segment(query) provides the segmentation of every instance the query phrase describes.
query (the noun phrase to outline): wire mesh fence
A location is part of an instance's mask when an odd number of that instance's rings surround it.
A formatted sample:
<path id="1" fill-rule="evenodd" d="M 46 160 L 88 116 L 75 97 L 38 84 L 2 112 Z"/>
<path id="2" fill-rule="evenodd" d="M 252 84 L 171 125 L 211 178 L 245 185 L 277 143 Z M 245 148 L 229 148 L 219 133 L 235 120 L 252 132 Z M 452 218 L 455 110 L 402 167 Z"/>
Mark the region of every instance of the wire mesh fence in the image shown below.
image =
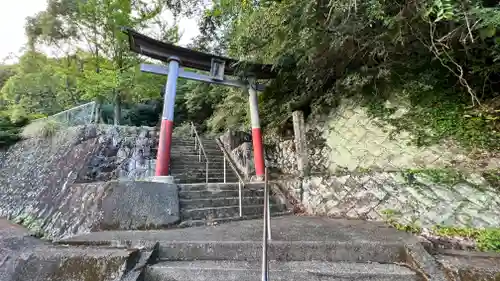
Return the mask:
<path id="1" fill-rule="evenodd" d="M 33 121 L 32 123 L 42 122 L 46 120 L 53 120 L 57 122 L 62 123 L 68 126 L 72 126 L 85 125 L 93 123 L 95 114 L 96 106 L 96 102 L 92 101 L 93 102 L 86 103 L 52 115 L 45 118 L 41 118 Z"/>

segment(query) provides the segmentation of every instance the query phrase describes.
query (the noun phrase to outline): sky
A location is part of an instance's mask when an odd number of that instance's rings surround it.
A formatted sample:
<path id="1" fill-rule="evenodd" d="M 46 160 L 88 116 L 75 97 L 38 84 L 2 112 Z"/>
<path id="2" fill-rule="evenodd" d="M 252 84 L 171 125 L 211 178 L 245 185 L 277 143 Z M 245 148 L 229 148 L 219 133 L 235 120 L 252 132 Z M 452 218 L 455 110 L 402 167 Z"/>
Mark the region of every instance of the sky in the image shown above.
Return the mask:
<path id="1" fill-rule="evenodd" d="M 16 0 L 12 1 L 8 0 L 0 0 L 3 2 L 0 11 L 0 60 L 10 55 L 11 53 L 18 54 L 20 50 L 27 41 L 24 31 L 25 18 L 34 14 L 44 9 L 46 5 L 46 0 Z"/>
<path id="2" fill-rule="evenodd" d="M 2 2 L 0 10 L 0 63 L 5 58 L 10 58 L 7 61 L 11 62 L 16 60 L 15 58 L 21 53 L 23 47 L 27 41 L 24 31 L 25 17 L 32 16 L 38 12 L 44 10 L 46 6 L 46 0 L 0 0 Z M 179 26 L 181 34 L 184 34 L 179 43 L 184 46 L 191 41 L 191 39 L 199 33 L 195 19 L 181 19 Z"/>

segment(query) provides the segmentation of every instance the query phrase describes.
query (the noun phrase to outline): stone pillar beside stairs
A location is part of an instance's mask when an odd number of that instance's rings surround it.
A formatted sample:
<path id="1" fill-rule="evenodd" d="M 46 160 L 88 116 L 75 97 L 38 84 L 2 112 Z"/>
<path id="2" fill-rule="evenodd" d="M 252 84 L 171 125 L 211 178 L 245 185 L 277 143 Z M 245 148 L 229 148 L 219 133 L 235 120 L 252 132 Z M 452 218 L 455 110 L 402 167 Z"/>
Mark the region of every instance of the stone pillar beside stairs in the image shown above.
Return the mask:
<path id="1" fill-rule="evenodd" d="M 294 138 L 296 149 L 296 154 L 297 166 L 298 172 L 300 177 L 305 177 L 310 175 L 310 171 L 307 146 L 306 131 L 305 124 L 304 115 L 303 111 L 296 110 L 292 113 L 294 134 Z"/>

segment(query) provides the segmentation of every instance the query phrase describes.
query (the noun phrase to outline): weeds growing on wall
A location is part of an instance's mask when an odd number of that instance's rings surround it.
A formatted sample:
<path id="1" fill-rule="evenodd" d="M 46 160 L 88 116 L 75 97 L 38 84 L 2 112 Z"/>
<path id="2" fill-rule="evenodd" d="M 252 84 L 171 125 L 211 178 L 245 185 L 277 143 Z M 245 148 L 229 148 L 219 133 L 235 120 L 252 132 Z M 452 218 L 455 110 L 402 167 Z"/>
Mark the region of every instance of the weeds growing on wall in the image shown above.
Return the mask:
<path id="1" fill-rule="evenodd" d="M 487 171 L 483 172 L 483 177 L 487 180 L 490 185 L 499 191 L 500 191 L 500 169 L 496 169 L 496 170 Z"/>
<path id="2" fill-rule="evenodd" d="M 432 234 L 437 236 L 453 238 L 454 237 L 459 237 L 471 239 L 475 241 L 478 250 L 488 252 L 500 252 L 500 228 L 482 228 L 454 227 L 437 225 L 429 229 Z M 398 223 L 398 218 L 401 214 L 396 210 L 388 209 L 381 212 L 386 222 L 390 225 L 399 230 L 409 232 L 418 235 L 422 233 L 422 227 L 419 225 L 417 220 L 409 224 Z"/>
<path id="3" fill-rule="evenodd" d="M 413 144 L 419 146 L 427 146 L 438 143 L 444 139 L 453 139 L 466 148 L 477 148 L 495 150 L 500 149 L 500 116 L 497 111 L 485 109 L 481 110 L 468 107 L 466 96 L 458 96 L 449 90 L 437 88 L 434 86 L 421 83 L 412 83 L 403 85 L 400 91 L 405 93 L 398 98 L 405 101 L 400 107 L 387 108 L 383 99 L 369 98 L 365 104 L 372 116 L 380 118 L 395 127 L 394 134 L 404 130 L 413 134 Z M 402 116 L 398 118 L 391 118 L 396 110 L 404 106 L 408 111 Z"/>
<path id="4" fill-rule="evenodd" d="M 405 177 L 409 179 L 416 175 L 423 175 L 425 176 L 434 183 L 439 184 L 454 185 L 460 182 L 464 182 L 465 180 L 464 176 L 460 171 L 453 169 L 411 169 L 404 171 Z"/>
<path id="5" fill-rule="evenodd" d="M 482 251 L 489 251 L 500 252 L 500 228 L 494 228 L 480 229 L 461 227 L 453 227 L 439 226 L 439 225 L 432 228 L 432 232 L 437 235 L 447 237 L 462 237 L 472 239 L 476 241 L 477 248 Z"/>

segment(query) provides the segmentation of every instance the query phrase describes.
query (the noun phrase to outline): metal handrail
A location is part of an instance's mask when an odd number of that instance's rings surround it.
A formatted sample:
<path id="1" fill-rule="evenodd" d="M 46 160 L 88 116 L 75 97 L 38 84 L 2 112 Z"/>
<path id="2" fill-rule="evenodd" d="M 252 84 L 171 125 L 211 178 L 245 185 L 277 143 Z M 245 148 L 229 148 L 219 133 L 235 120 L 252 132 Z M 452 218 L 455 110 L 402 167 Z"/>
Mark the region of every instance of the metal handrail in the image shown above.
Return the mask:
<path id="1" fill-rule="evenodd" d="M 245 182 L 232 161 L 227 150 L 219 139 L 216 139 L 216 141 L 223 154 L 224 160 L 224 183 L 226 183 L 226 162 L 229 162 L 231 168 L 236 175 L 238 179 L 239 189 L 239 216 L 243 218 L 243 210 L 242 206 L 243 196 L 243 189 L 245 185 Z"/>
<path id="2" fill-rule="evenodd" d="M 230 159 L 226 162 L 229 162 L 230 166 L 238 178 L 242 183 L 246 183 L 245 182 L 242 177 L 239 173 L 238 170 L 232 162 L 228 152 L 219 139 L 216 139 L 216 141 L 219 146 L 219 147 L 223 153 L 224 159 Z"/>
<path id="3" fill-rule="evenodd" d="M 201 162 L 201 153 L 203 153 L 204 157 L 205 157 L 206 173 L 206 183 L 208 183 L 209 179 L 209 161 L 207 156 L 202 142 L 200 137 L 199 136 L 195 126 L 193 122 L 191 122 L 191 130 L 193 134 L 194 132 L 195 142 L 195 151 L 198 147 L 197 146 L 199 143 L 198 157 L 199 155 L 199 162 Z"/>
<path id="4" fill-rule="evenodd" d="M 271 240 L 270 235 L 270 214 L 269 199 L 268 180 L 268 176 L 267 167 L 265 168 L 264 183 L 264 206 L 263 231 L 262 264 L 262 281 L 269 281 L 269 272 L 268 251 L 268 242 Z"/>

